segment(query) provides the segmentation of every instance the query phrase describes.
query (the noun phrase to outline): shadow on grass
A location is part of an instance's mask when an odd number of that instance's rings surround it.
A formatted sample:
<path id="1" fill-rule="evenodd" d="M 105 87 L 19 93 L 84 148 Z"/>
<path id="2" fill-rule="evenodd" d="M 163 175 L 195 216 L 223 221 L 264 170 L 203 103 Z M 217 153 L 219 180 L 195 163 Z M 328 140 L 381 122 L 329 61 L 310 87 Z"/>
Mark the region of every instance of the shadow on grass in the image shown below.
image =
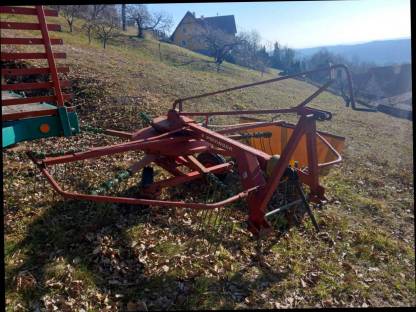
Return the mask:
<path id="1" fill-rule="evenodd" d="M 44 213 L 28 226 L 26 238 L 14 246 L 13 250 L 25 250 L 26 257 L 23 263 L 9 271 L 5 286 L 6 292 L 13 293 L 16 289 L 16 278 L 22 272 L 29 272 L 36 280 L 35 287 L 21 288 L 18 292 L 27 306 L 32 306 L 34 302 L 39 302 L 45 294 L 49 296 L 58 294 L 80 300 L 80 295 L 85 294 L 86 289 L 76 290 L 77 286 L 73 282 L 80 279 L 86 286 L 110 297 L 113 301 L 122 305 L 122 311 L 130 300 L 143 300 L 148 303 L 149 309 L 187 309 L 203 307 L 210 308 L 232 307 L 258 288 L 259 281 L 284 279 L 288 273 L 275 272 L 259 266 L 261 273 L 253 280 L 246 280 L 243 273 L 250 267 L 259 265 L 255 261 L 237 272 L 226 277 L 221 275 L 207 278 L 202 275 L 190 277 L 184 277 L 172 270 L 168 272 L 159 271 L 146 275 L 147 264 L 140 260 L 145 251 L 135 248 L 131 238 L 128 234 L 128 230 L 141 224 L 160 229 L 168 227 L 174 235 L 180 235 L 188 242 L 198 233 L 179 222 L 172 227 L 167 220 L 175 214 L 174 210 L 156 209 L 158 215 L 155 219 L 152 208 L 93 203 L 82 201 L 60 201 L 53 203 Z M 66 280 L 63 273 L 68 263 L 74 267 L 73 275 L 70 280 Z M 52 289 L 50 281 L 66 283 L 67 289 Z M 241 251 L 242 241 L 232 244 L 226 241 L 223 245 Z M 218 303 L 216 294 L 221 290 L 220 296 L 225 297 L 224 302 Z M 146 238 L 139 242 L 148 249 Z M 64 260 L 62 266 L 57 265 L 57 258 Z M 158 241 L 158 237 L 153 237 L 154 241 Z M 186 249 L 185 253 L 191 253 Z"/>

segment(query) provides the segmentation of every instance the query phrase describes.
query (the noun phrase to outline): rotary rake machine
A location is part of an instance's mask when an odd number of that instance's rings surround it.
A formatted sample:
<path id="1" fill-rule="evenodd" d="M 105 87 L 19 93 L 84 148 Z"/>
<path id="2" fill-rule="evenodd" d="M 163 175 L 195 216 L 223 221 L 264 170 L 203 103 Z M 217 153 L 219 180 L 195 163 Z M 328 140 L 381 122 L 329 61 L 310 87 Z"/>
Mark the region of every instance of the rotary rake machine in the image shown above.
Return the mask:
<path id="1" fill-rule="evenodd" d="M 144 206 L 186 208 L 212 220 L 212 213 L 216 211 L 215 222 L 227 221 L 227 211 L 246 211 L 245 219 L 248 231 L 258 238 L 263 237 L 280 224 L 283 215 L 288 221 L 307 214 L 318 232 L 319 228 L 312 212 L 310 203 L 322 204 L 325 200 L 325 191 L 319 182 L 319 175 L 323 169 L 341 162 L 341 152 L 345 138 L 316 130 L 316 121 L 327 121 L 333 117 L 330 112 L 306 106 L 334 82 L 336 71 L 345 73 L 348 83 L 349 95 L 347 105 L 356 110 L 368 110 L 355 107 L 351 77 L 347 67 L 339 64 L 303 73 L 272 79 L 176 100 L 167 114 L 149 121 L 149 126 L 134 132 L 108 130 L 106 133 L 129 140 L 122 143 L 109 146 L 97 147 L 84 151 L 71 151 L 58 155 L 41 155 L 31 152 L 27 153 L 55 191 L 67 199 Z M 317 72 L 327 73 L 329 78 L 327 83 L 295 107 L 281 109 L 203 112 L 192 112 L 184 110 L 184 104 L 188 101 L 275 82 Z M 130 152 L 134 160 L 129 167 L 112 176 L 109 171 L 102 174 L 111 178 L 94 189 L 83 193 L 61 186 L 54 175 L 52 167 L 84 161 L 89 164 L 111 155 L 122 155 Z M 255 115 L 297 114 L 299 119 L 296 125 L 281 121 L 259 121 L 252 118 L 247 122 L 230 125 L 216 125 L 210 124 L 212 118 L 219 116 L 246 116 Z M 192 187 L 203 185 L 191 201 L 166 199 L 166 189 L 178 190 L 185 185 Z M 161 167 L 172 176 L 155 181 L 155 166 Z M 135 191 L 119 194 L 121 183 L 128 180 Z M 197 200 L 205 195 L 207 199 L 202 202 Z M 82 169 L 87 173 L 89 166 L 85 165 Z M 203 118 L 195 122 L 194 117 Z M 215 187 L 215 191 L 208 187 Z"/>

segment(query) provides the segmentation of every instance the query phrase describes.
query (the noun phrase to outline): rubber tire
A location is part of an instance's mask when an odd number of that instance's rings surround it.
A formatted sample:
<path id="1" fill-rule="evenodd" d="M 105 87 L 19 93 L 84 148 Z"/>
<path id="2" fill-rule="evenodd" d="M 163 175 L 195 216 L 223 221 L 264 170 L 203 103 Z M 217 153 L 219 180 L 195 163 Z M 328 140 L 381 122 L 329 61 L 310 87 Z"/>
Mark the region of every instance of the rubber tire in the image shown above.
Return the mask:
<path id="1" fill-rule="evenodd" d="M 224 157 L 218 154 L 217 154 L 210 152 L 202 152 L 204 153 L 200 153 L 197 157 L 197 160 L 202 164 L 207 167 L 213 166 L 215 165 L 224 164 L 226 161 Z M 226 177 L 227 173 L 224 173 L 220 174 L 215 174 L 216 177 L 223 181 Z"/>

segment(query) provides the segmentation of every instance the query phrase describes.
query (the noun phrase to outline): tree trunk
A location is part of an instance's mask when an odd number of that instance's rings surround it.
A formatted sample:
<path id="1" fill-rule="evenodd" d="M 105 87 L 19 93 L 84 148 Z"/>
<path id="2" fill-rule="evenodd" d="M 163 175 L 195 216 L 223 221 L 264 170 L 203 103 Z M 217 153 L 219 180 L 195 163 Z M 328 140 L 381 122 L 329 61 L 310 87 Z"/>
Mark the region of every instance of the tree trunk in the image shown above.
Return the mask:
<path id="1" fill-rule="evenodd" d="M 138 24 L 137 29 L 138 27 L 138 36 L 139 38 L 143 38 L 144 36 L 142 26 L 141 28 Z"/>
<path id="2" fill-rule="evenodd" d="M 71 23 L 67 23 L 69 24 L 70 32 L 71 34 L 73 31 L 73 26 L 72 21 Z"/>
<path id="3" fill-rule="evenodd" d="M 104 50 L 106 47 L 106 43 L 107 39 L 105 37 L 103 40 L 103 46 Z"/>
<path id="4" fill-rule="evenodd" d="M 88 32 L 88 36 L 89 44 L 91 44 L 91 29 L 89 29 Z"/>
<path id="5" fill-rule="evenodd" d="M 125 31 L 126 31 L 126 4 L 122 4 L 122 30 Z"/>

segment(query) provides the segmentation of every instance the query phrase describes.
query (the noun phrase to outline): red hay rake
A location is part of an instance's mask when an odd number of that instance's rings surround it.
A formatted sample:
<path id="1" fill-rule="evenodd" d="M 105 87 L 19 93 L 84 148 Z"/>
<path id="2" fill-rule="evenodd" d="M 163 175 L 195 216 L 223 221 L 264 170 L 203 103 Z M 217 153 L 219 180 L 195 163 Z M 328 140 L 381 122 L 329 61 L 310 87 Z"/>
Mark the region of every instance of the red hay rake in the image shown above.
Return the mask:
<path id="1" fill-rule="evenodd" d="M 244 199 L 248 208 L 247 228 L 256 237 L 262 237 L 273 229 L 273 216 L 293 211 L 294 207 L 301 207 L 302 212 L 308 214 L 317 231 L 319 228 L 311 210 L 310 201 L 319 204 L 325 200 L 324 189 L 319 182 L 319 175 L 322 169 L 341 162 L 342 158 L 339 152 L 345 138 L 330 135 L 316 130 L 316 121 L 330 120 L 332 116 L 330 112 L 307 107 L 307 104 L 328 88 L 335 80 L 335 70 L 343 70 L 347 78 L 349 90 L 349 102 L 354 110 L 364 110 L 355 107 L 351 77 L 346 65 L 335 65 L 312 71 L 239 86 L 219 91 L 176 100 L 167 115 L 153 119 L 149 126 L 131 133 L 109 130 L 110 134 L 128 139 L 128 142 L 109 146 L 93 148 L 80 152 L 69 152 L 62 155 L 39 157 L 29 151 L 28 155 L 41 171 L 55 191 L 67 199 L 72 199 L 133 205 L 186 208 L 193 210 L 203 210 L 206 215 L 216 211 L 224 218 L 224 207 L 238 208 L 237 201 Z M 309 74 L 316 72 L 328 72 L 330 80 L 297 106 L 284 109 L 208 112 L 188 112 L 184 110 L 184 103 L 189 100 L 201 98 Z M 93 191 L 88 194 L 65 189 L 57 182 L 51 169 L 55 166 L 84 161 L 91 162 L 102 157 L 128 152 L 134 154 L 138 152 L 144 153 L 140 160 L 136 159 L 132 165 L 102 185 L 98 191 Z M 160 198 L 166 188 L 175 188 L 196 180 L 205 181 L 210 185 L 214 185 L 226 197 L 214 202 L 214 195 L 209 202 L 190 202 Z M 286 114 L 293 113 L 300 117 L 296 125 L 291 125 L 281 121 L 256 121 L 218 127 L 209 124 L 210 117 L 263 114 Z M 138 187 L 132 196 L 120 196 L 102 193 L 130 178 L 131 184 Z M 272 131 L 285 129 L 286 139 L 284 143 L 280 142 L 280 155 L 275 155 L 273 145 L 278 139 Z M 151 164 L 159 166 L 169 173 L 172 177 L 154 182 L 154 170 Z M 232 195 L 225 175 L 233 172 L 234 180 L 229 182 L 241 188 Z M 205 117 L 205 122 L 199 123 L 190 118 L 200 116 Z M 319 162 L 323 150 L 327 161 Z M 335 148 L 329 141 L 341 143 Z M 140 183 L 136 173 L 142 171 Z M 303 161 L 293 162 L 303 156 Z M 210 196 L 210 191 L 205 189 L 206 195 Z M 306 196 L 305 186 L 309 189 Z"/>

